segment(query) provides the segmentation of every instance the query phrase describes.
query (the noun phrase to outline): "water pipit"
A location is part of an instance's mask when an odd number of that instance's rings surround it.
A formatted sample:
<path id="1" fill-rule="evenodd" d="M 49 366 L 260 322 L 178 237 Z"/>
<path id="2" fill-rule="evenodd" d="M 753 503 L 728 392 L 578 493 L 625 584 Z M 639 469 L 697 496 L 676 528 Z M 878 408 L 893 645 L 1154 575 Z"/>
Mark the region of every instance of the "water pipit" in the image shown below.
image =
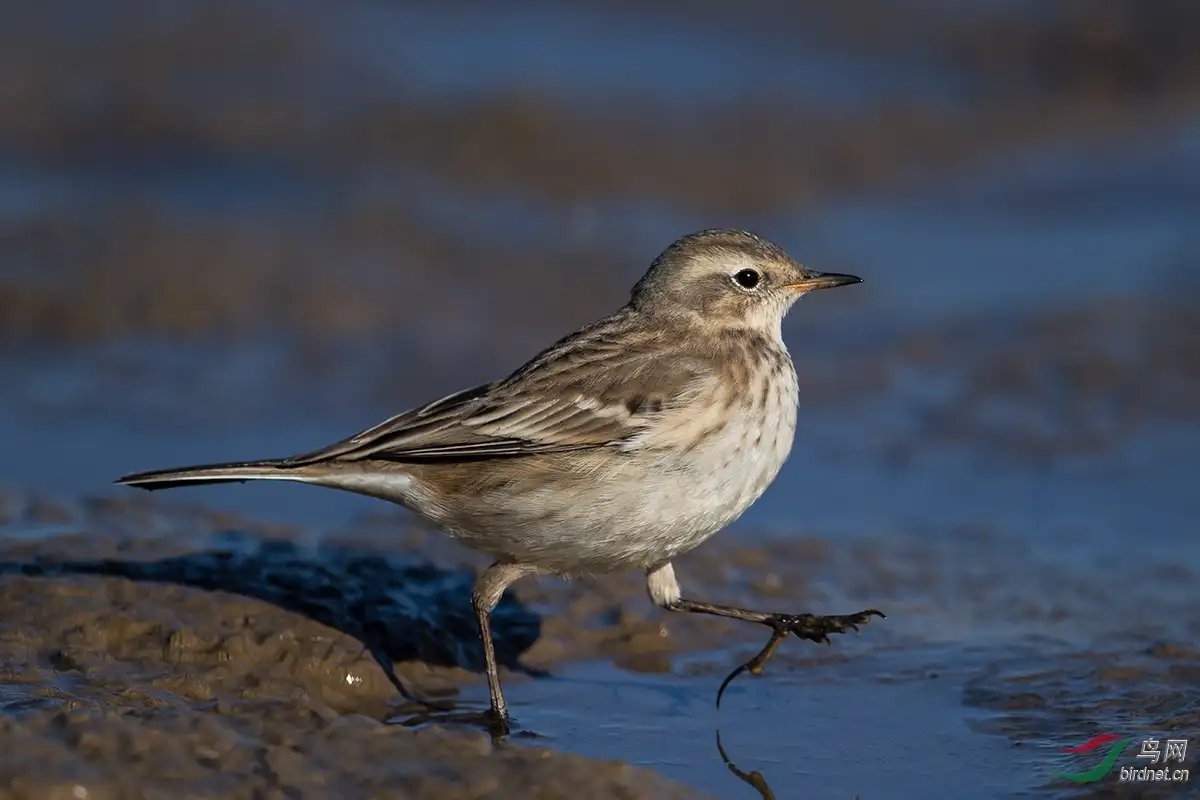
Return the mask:
<path id="1" fill-rule="evenodd" d="M 809 271 L 769 241 L 742 230 L 714 229 L 686 235 L 663 251 L 633 288 L 630 301 L 614 313 L 556 342 L 504 379 L 467 389 L 398 415 L 356 435 L 316 451 L 287 458 L 156 471 L 123 477 L 117 482 L 147 489 L 261 479 L 295 481 L 358 493 L 398 503 L 470 547 L 496 559 L 477 579 L 472 596 L 485 656 L 492 721 L 505 730 L 509 721 L 490 630 L 490 615 L 506 589 L 518 579 L 542 572 L 570 576 L 644 569 L 650 598 L 665 610 L 722 616 L 767 625 L 774 632 L 766 648 L 737 670 L 758 674 L 780 641 L 790 635 L 818 642 L 867 622 L 877 611 L 838 616 L 759 612 L 684 598 L 671 563 L 741 516 L 775 478 L 792 447 L 797 420 L 797 378 L 780 330 L 783 318 L 798 298 L 811 291 L 859 283 L 857 276 Z"/>

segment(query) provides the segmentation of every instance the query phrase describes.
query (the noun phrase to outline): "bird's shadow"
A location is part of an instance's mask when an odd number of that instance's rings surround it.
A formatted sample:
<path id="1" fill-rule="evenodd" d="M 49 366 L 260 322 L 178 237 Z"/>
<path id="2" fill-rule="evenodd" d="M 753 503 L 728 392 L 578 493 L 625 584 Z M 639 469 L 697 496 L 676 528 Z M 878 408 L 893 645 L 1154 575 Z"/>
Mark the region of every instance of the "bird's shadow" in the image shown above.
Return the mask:
<path id="1" fill-rule="evenodd" d="M 475 575 L 467 570 L 450 570 L 428 562 L 356 548 L 336 546 L 307 548 L 285 540 L 266 540 L 230 531 L 217 537 L 223 547 L 150 561 L 114 559 L 77 560 L 43 559 L 0 562 L 0 573 L 42 576 L 77 575 L 119 576 L 134 581 L 169 583 L 256 598 L 338 630 L 360 641 L 404 698 L 427 720 L 442 712 L 451 718 L 469 718 L 462 705 L 443 698 L 428 700 L 416 696 L 397 676 L 394 663 L 411 661 L 483 672 L 484 659 L 470 598 Z M 518 657 L 539 638 L 542 618 L 506 594 L 496 609 L 491 620 L 498 660 L 505 668 L 539 677 L 546 674 L 523 666 Z"/>

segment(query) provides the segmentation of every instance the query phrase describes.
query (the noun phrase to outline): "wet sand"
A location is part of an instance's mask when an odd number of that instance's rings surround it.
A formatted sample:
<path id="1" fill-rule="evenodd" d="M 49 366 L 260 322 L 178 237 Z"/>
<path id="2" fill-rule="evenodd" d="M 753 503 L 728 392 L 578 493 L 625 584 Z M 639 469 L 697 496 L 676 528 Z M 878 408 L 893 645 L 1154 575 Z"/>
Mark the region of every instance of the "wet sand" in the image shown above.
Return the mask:
<path id="1" fill-rule="evenodd" d="M 384 537 L 380 519 L 315 546 L 300 532 L 134 500 L 63 502 L 8 492 L 0 577 L 6 779 L 17 797 L 65 796 L 78 784 L 92 797 L 125 796 L 136 787 L 152 796 L 507 796 L 533 784 L 546 796 L 646 797 L 739 796 L 714 743 L 717 735 L 739 771 L 759 771 L 786 796 L 805 784 L 837 796 L 879 796 L 897 779 L 936 793 L 964 791 L 999 797 L 1045 785 L 1054 750 L 1128 723 L 1129 714 L 1165 732 L 1193 730 L 1200 721 L 1194 686 L 1200 677 L 1194 571 L 1159 555 L 1122 570 L 1120 599 L 1107 595 L 1105 568 L 1063 561 L 1001 535 L 962 530 L 945 539 L 927 536 L 831 541 L 801 537 L 721 537 L 680 561 L 681 579 L 698 596 L 765 607 L 849 611 L 869 602 L 890 615 L 828 648 L 790 641 L 759 677 L 734 682 L 719 713 L 711 704 L 721 677 L 762 643 L 763 634 L 721 621 L 664 615 L 650 605 L 636 575 L 567 582 L 546 578 L 519 584 L 496 614 L 499 649 L 520 734 L 498 746 L 470 726 L 446 724 L 400 694 L 409 691 L 459 710 L 481 710 L 487 702 L 467 598 L 478 559 L 395 515 Z M 562 750 L 652 765 L 654 771 L 567 755 Z M 845 771 L 846 760 L 871 762 L 867 775 Z"/>
<path id="2" fill-rule="evenodd" d="M 8 529 L 1 584 L 4 709 L 0 777 L 10 797 L 296 797 L 300 796 L 421 797 L 518 796 L 532 784 L 545 797 L 700 797 L 643 769 L 523 746 L 493 745 L 486 735 L 467 726 L 428 726 L 419 730 L 390 722 L 425 707 L 404 701 L 397 688 L 405 684 L 433 697 L 457 692 L 479 660 L 470 636 L 469 573 L 358 549 L 307 552 L 290 541 L 231 532 L 214 535 L 208 545 L 174 536 L 152 539 L 107 538 L 97 530 L 124 524 L 144 530 L 147 515 L 112 504 L 71 520 L 10 493 L 5 502 L 27 507 L 18 517 L 56 521 L 78 532 L 19 545 L 20 522 Z M 498 641 L 506 664 L 538 638 L 538 619 L 510 601 L 497 614 Z"/>

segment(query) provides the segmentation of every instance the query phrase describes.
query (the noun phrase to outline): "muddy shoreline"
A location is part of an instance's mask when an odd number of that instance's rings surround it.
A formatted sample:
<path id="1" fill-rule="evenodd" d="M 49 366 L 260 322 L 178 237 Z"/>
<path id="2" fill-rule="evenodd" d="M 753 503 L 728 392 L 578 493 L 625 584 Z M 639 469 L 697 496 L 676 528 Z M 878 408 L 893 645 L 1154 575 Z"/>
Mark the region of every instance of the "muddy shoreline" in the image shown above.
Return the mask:
<path id="1" fill-rule="evenodd" d="M 542 749 L 536 742 L 494 745 L 484 732 L 466 725 L 428 725 L 416 730 L 399 723 L 426 707 L 403 699 L 400 687 L 431 698 L 451 697 L 478 679 L 471 671 L 478 661 L 469 608 L 471 573 L 356 549 L 308 553 L 293 542 L 238 533 L 215 534 L 213 548 L 189 553 L 176 536 L 168 540 L 108 539 L 84 523 L 79 532 L 21 546 L 9 538 L 0 572 L 4 714 L 0 719 L 0 737 L 5 743 L 0 775 L 7 797 L 448 797 L 519 796 L 532 784 L 546 797 L 701 797 L 644 769 Z M 537 618 L 508 600 L 497 611 L 497 642 L 506 665 L 537 638 Z"/>
<path id="2" fill-rule="evenodd" d="M 549 578 L 519 583 L 496 613 L 498 647 L 523 734 L 497 746 L 473 727 L 442 722 L 402 696 L 396 685 L 461 711 L 482 710 L 486 697 L 469 606 L 469 584 L 481 560 L 396 515 L 382 538 L 379 523 L 316 543 L 299 530 L 192 512 L 141 500 L 54 501 L 9 490 L 0 567 L 0 693 L 4 698 L 0 776 L 15 797 L 67 797 L 79 785 L 91 796 L 373 796 L 452 797 L 509 796 L 533 785 L 546 797 L 701 797 L 704 782 L 672 783 L 659 771 L 582 758 L 545 714 L 562 682 L 592 664 L 632 687 L 665 680 L 693 704 L 710 702 L 721 676 L 761 644 L 761 634 L 730 623 L 667 615 L 652 607 L 636 574 L 567 582 Z M 977 732 L 1038 750 L 1073 740 L 1128 713 L 1149 714 L 1166 729 L 1189 730 L 1200 722 L 1193 686 L 1200 677 L 1200 654 L 1187 644 L 1200 626 L 1188 593 L 1197 576 L 1181 565 L 1146 564 L 1154 584 L 1134 575 L 1122 608 L 1156 605 L 1155 627 L 1094 605 L 1103 592 L 1103 575 L 1083 566 L 1070 567 L 980 531 L 939 538 L 826 540 L 725 535 L 680 561 L 681 581 L 713 600 L 787 609 L 843 610 L 867 600 L 890 615 L 828 648 L 795 643 L 781 649 L 764 678 L 733 684 L 725 706 L 758 702 L 765 691 L 789 698 L 939 682 L 955 694 Z M 723 735 L 754 766 L 754 745 L 737 726 Z M 598 687 L 584 682 L 572 695 L 583 704 Z M 748 796 L 724 784 L 716 796 Z M 601 717 L 575 723 L 605 728 Z M 709 752 L 710 769 L 725 766 Z M 668 711 L 658 724 L 678 723 Z"/>

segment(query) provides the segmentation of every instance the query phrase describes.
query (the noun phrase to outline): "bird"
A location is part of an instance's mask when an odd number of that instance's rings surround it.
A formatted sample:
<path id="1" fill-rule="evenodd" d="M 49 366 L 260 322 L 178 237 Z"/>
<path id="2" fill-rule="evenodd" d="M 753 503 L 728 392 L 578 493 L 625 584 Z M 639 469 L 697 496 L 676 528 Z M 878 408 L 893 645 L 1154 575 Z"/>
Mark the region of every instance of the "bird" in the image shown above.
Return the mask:
<path id="1" fill-rule="evenodd" d="M 511 719 L 502 688 L 490 625 L 491 614 L 506 590 L 519 579 L 544 573 L 569 577 L 642 570 L 650 600 L 667 611 L 707 614 L 761 624 L 773 629 L 768 646 L 728 676 L 717 695 L 742 671 L 758 675 L 778 644 L 790 635 L 829 644 L 829 634 L 849 632 L 883 612 L 873 609 L 840 616 L 774 613 L 708 603 L 683 595 L 672 563 L 739 518 L 773 482 L 792 450 L 799 405 L 797 376 L 782 334 L 783 320 L 797 300 L 810 292 L 861 283 L 859 276 L 809 270 L 768 239 L 742 229 L 710 228 L 681 236 L 657 255 L 620 309 L 556 341 L 506 377 L 457 392 L 406 411 L 332 445 L 291 457 L 150 471 L 119 478 L 115 483 L 151 490 L 183 486 L 259 480 L 291 481 L 360 494 L 396 503 L 492 561 L 475 579 L 471 598 L 482 644 L 489 694 L 488 723 L 507 733 Z"/>

